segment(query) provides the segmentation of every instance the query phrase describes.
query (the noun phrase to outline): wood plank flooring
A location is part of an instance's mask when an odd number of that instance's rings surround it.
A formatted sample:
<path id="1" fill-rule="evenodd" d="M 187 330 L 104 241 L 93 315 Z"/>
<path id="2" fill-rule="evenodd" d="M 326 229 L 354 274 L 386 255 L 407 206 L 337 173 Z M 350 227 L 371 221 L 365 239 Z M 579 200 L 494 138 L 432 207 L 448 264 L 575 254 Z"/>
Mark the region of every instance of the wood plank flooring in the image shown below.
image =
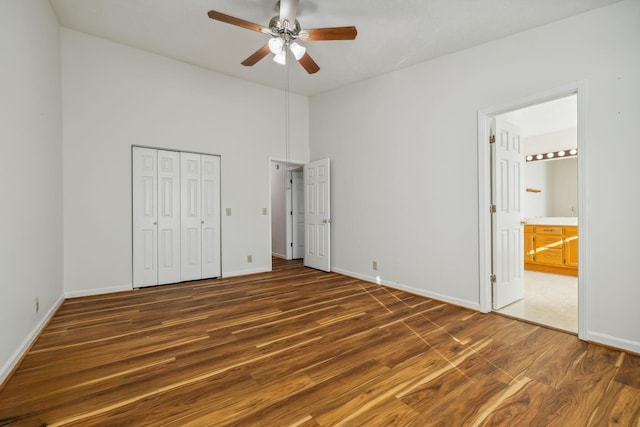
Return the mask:
<path id="1" fill-rule="evenodd" d="M 133 426 L 156 425 L 179 426 L 463 426 L 495 425 L 518 426 L 640 426 L 640 357 L 583 342 L 573 336 L 493 314 L 484 314 L 336 274 L 306 269 L 298 262 L 275 261 L 272 273 L 179 284 L 65 301 L 0 394 L 0 425 L 31 426 Z"/>

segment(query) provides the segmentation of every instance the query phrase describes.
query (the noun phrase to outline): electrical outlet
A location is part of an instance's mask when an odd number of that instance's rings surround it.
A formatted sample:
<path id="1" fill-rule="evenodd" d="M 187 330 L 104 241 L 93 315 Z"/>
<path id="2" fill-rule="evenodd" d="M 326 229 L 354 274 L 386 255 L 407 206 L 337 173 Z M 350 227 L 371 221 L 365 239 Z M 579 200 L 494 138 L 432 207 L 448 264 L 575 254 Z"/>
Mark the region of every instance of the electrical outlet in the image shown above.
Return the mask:
<path id="1" fill-rule="evenodd" d="M 247 263 L 252 263 L 252 255 L 248 255 L 247 258 Z"/>
<path id="2" fill-rule="evenodd" d="M 377 261 L 373 260 L 375 261 L 372 261 L 372 268 L 373 270 L 377 270 L 378 266 Z"/>
<path id="3" fill-rule="evenodd" d="M 35 312 L 38 313 L 39 311 L 39 297 L 36 297 L 35 302 Z"/>
<path id="4" fill-rule="evenodd" d="M 231 216 L 231 208 L 226 208 L 226 216 Z"/>

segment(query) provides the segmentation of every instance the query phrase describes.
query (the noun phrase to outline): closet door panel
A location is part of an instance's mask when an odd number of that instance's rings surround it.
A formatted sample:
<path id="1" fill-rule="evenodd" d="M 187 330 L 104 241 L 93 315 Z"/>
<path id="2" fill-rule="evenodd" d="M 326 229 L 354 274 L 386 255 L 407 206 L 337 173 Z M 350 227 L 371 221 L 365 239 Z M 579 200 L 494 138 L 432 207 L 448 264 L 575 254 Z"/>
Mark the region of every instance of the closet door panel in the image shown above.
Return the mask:
<path id="1" fill-rule="evenodd" d="M 133 160 L 132 172 L 133 176 L 133 203 L 132 207 L 133 245 L 133 287 L 158 285 L 157 247 L 157 150 L 134 147 L 132 152 Z"/>
<path id="2" fill-rule="evenodd" d="M 181 252 L 180 239 L 180 152 L 158 150 L 158 284 L 176 283 L 181 280 L 180 250 Z"/>
<path id="3" fill-rule="evenodd" d="M 206 278 L 219 277 L 221 273 L 220 238 L 220 160 L 219 156 L 202 155 L 201 159 L 202 173 L 202 278 Z"/>
<path id="4" fill-rule="evenodd" d="M 202 208 L 201 185 L 201 156 L 197 154 L 187 153 L 180 153 L 181 169 L 180 167 L 181 205 L 181 279 L 183 281 L 200 279 L 202 277 L 201 264 L 201 259 L 202 243 L 201 239 L 202 231 L 202 221 L 201 216 Z"/>

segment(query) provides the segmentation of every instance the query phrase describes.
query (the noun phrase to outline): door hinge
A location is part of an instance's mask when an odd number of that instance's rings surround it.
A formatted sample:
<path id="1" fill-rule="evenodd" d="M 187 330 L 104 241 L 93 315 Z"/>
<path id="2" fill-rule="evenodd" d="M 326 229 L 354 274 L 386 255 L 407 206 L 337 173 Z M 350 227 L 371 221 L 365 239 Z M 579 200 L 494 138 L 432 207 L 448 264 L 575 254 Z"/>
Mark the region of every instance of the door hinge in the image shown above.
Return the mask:
<path id="1" fill-rule="evenodd" d="M 496 213 L 496 206 L 497 205 L 494 204 L 490 205 L 490 213 Z"/>
<path id="2" fill-rule="evenodd" d="M 294 212 L 290 211 L 290 215 L 293 215 L 293 213 Z"/>
<path id="3" fill-rule="evenodd" d="M 293 247 L 293 242 L 292 243 L 291 241 L 290 246 Z"/>
<path id="4" fill-rule="evenodd" d="M 290 181 L 291 185 L 293 182 L 293 180 L 291 178 Z"/>
<path id="5" fill-rule="evenodd" d="M 491 144 L 495 143 L 496 142 L 496 138 L 495 135 L 490 135 L 489 142 Z"/>
<path id="6" fill-rule="evenodd" d="M 496 276 L 497 275 L 494 274 L 490 275 L 490 282 L 493 284 L 497 283 L 496 282 Z"/>

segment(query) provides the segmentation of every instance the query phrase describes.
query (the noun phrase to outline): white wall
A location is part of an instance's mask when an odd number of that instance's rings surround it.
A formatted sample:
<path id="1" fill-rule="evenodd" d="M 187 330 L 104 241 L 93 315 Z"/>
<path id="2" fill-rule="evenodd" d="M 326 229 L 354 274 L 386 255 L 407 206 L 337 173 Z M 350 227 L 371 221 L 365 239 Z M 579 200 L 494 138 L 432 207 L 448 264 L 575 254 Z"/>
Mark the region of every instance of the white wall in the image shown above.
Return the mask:
<path id="1" fill-rule="evenodd" d="M 269 217 L 262 214 L 262 208 L 269 208 L 269 157 L 285 159 L 284 94 L 280 91 L 235 79 L 186 64 L 66 29 L 62 29 L 62 58 L 64 129 L 64 284 L 67 295 L 77 295 L 131 288 L 131 179 L 130 152 L 132 144 L 221 155 L 222 257 L 223 276 L 269 270 L 271 263 L 271 243 L 269 239 Z M 308 161 L 308 98 L 291 95 L 291 159 L 302 162 Z M 232 208 L 232 216 L 225 216 L 225 208 Z M 247 255 L 253 255 L 253 263 L 247 264 Z"/>
<path id="2" fill-rule="evenodd" d="M 552 161 L 550 163 L 553 170 L 553 210 L 550 216 L 559 217 L 574 217 L 578 215 L 578 196 L 577 181 L 578 163 L 577 158 L 570 158 L 568 159 Z"/>
<path id="3" fill-rule="evenodd" d="M 570 128 L 554 132 L 524 137 L 524 149 L 525 155 L 545 153 L 569 149 L 577 147 L 577 128 Z"/>
<path id="4" fill-rule="evenodd" d="M 60 64 L 60 42 L 58 22 L 48 2 L 32 0 L 28 1 L 0 1 L 0 134 L 1 151 L 0 164 L 0 268 L 2 279 L 0 286 L 0 383 L 5 379 L 45 322 L 61 301 L 63 294 L 62 261 L 62 134 Z M 35 312 L 35 298 L 39 299 L 39 312 Z"/>
<path id="5" fill-rule="evenodd" d="M 311 159 L 332 157 L 332 267 L 336 270 L 373 279 L 377 273 L 386 283 L 474 308 L 479 307 L 478 192 L 478 152 L 477 123 L 478 111 L 488 110 L 585 79 L 587 91 L 586 132 L 585 169 L 587 230 L 583 230 L 587 252 L 583 255 L 588 301 L 587 338 L 640 352 L 640 286 L 637 287 L 640 227 L 632 227 L 640 210 L 640 169 L 636 165 L 640 152 L 640 127 L 636 124 L 640 113 L 640 1 L 628 0 L 569 19 L 310 98 Z M 371 260 L 378 260 L 378 272 L 371 271 Z"/>
<path id="6" fill-rule="evenodd" d="M 524 183 L 525 189 L 529 189 L 540 190 L 540 192 L 529 192 L 525 191 L 523 199 L 523 217 L 528 218 L 552 216 L 554 197 L 554 192 L 552 170 L 550 167 L 550 162 L 544 161 L 539 161 L 524 164 Z"/>
<path id="7" fill-rule="evenodd" d="M 541 192 L 525 192 L 523 200 L 523 217 L 527 218 L 540 217 L 575 217 L 578 213 L 578 200 L 577 175 L 578 163 L 576 157 L 559 160 L 539 161 L 524 164 L 524 187 L 539 190 Z"/>

